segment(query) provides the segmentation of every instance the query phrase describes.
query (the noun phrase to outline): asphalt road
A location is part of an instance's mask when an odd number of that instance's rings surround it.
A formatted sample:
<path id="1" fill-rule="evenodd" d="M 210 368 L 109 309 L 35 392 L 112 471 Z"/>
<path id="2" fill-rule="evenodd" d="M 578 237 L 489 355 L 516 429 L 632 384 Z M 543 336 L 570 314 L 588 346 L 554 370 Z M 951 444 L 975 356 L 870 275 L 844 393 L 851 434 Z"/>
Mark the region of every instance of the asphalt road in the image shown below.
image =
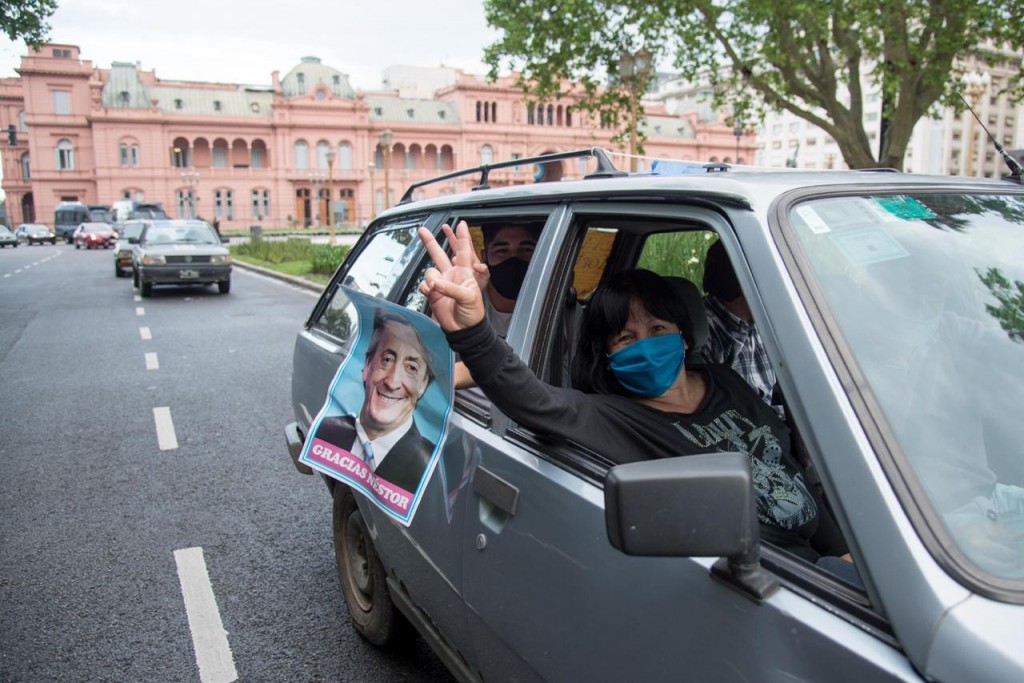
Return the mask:
<path id="1" fill-rule="evenodd" d="M 291 351 L 295 335 L 316 300 L 312 292 L 236 268 L 231 294 L 220 296 L 215 288 L 155 288 L 153 298 L 141 300 L 127 279 L 114 278 L 111 251 L 47 245 L 0 250 L 0 681 L 19 681 L 449 681 L 450 676 L 422 640 L 403 652 L 382 652 L 365 643 L 350 626 L 336 578 L 331 541 L 330 501 L 322 481 L 296 473 L 284 447 L 283 426 L 290 418 Z"/>

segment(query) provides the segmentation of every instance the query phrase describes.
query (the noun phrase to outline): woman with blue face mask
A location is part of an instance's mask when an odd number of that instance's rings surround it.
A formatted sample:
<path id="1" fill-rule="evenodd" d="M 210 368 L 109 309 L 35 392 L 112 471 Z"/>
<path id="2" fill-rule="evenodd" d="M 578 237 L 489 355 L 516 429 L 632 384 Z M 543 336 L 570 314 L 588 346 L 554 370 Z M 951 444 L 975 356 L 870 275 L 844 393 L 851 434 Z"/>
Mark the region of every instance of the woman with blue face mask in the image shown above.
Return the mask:
<path id="1" fill-rule="evenodd" d="M 429 232 L 421 227 L 420 236 L 437 267 L 428 270 L 419 290 L 430 300 L 433 315 L 482 390 L 508 416 L 535 431 L 580 444 L 616 463 L 717 452 L 740 452 L 749 457 L 762 537 L 812 562 L 823 556 L 840 556 L 848 552 L 837 527 L 790 451 L 790 431 L 739 375 L 726 365 L 685 365 L 685 356 L 692 339 L 686 307 L 665 279 L 651 271 L 633 270 L 612 274 L 603 280 L 589 300 L 582 323 L 579 345 L 572 370 L 573 390 L 543 384 L 485 322 L 481 292 L 472 273 L 472 243 L 467 229 L 461 224 L 456 232 L 444 226 L 450 244 L 456 248 L 451 260 Z"/>

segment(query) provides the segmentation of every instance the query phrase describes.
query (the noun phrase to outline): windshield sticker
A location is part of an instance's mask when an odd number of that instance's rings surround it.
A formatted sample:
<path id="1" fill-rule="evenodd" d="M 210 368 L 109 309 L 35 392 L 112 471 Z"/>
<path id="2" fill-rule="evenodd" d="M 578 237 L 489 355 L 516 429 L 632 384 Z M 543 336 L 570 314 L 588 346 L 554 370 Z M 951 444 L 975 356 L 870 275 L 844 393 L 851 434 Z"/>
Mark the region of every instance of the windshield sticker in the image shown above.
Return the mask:
<path id="1" fill-rule="evenodd" d="M 862 266 L 909 256 L 908 252 L 891 236 L 883 228 L 864 228 L 856 230 L 852 230 L 831 234 L 830 239 L 845 257 L 850 264 L 857 266 Z"/>
<path id="2" fill-rule="evenodd" d="M 818 214 L 813 207 L 805 205 L 795 208 L 795 213 L 800 216 L 811 231 L 815 234 L 824 234 L 831 231 L 829 226 Z"/>
<path id="3" fill-rule="evenodd" d="M 332 380 L 326 401 L 313 422 L 299 461 L 364 493 L 369 500 L 403 525 L 409 525 L 438 459 L 453 401 L 453 356 L 442 331 L 434 321 L 421 314 L 346 287 L 335 296 L 347 296 L 358 312 L 358 339 Z"/>
<path id="4" fill-rule="evenodd" d="M 917 199 L 904 195 L 888 197 L 876 197 L 871 200 L 873 206 L 878 207 L 888 214 L 902 220 L 926 220 L 935 219 L 936 215 Z"/>

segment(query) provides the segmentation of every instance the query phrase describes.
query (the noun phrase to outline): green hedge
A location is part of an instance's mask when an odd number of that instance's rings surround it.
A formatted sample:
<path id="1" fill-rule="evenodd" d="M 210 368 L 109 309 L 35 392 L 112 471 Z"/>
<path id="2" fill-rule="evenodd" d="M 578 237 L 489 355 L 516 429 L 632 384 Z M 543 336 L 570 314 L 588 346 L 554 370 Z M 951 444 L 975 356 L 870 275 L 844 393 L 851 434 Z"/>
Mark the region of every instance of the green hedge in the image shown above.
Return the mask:
<path id="1" fill-rule="evenodd" d="M 331 275 L 335 272 L 349 250 L 348 246 L 315 245 L 304 239 L 272 240 L 252 240 L 228 247 L 233 254 L 262 262 L 270 266 L 286 263 L 309 263 L 309 272 Z"/>

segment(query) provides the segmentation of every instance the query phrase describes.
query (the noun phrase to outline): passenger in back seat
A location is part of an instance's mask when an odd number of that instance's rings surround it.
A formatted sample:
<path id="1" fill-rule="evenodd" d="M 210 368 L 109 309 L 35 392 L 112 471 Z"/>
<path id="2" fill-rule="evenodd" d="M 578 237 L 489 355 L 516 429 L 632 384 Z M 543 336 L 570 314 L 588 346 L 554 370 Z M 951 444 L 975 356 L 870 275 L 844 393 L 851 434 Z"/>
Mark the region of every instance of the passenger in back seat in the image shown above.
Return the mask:
<path id="1" fill-rule="evenodd" d="M 705 305 L 709 328 L 708 341 L 700 351 L 707 362 L 725 364 L 733 368 L 758 394 L 764 402 L 770 405 L 781 415 L 781 406 L 773 406 L 776 385 L 776 377 L 762 339 L 756 327 L 747 301 L 741 289 L 722 242 L 718 240 L 708 249 L 703 279 L 703 287 L 706 292 Z"/>

